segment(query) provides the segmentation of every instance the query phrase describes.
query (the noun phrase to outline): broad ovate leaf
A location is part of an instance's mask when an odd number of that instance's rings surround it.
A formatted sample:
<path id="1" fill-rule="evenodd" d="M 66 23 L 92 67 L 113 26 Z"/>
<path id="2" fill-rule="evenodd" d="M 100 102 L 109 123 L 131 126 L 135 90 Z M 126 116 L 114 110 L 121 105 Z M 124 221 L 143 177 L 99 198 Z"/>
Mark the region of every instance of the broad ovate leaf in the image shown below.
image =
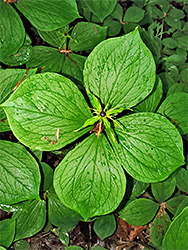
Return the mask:
<path id="1" fill-rule="evenodd" d="M 6 3 L 0 2 L 0 14 L 1 12 L 0 19 L 0 60 L 4 59 L 3 58 L 13 54 L 21 47 L 24 41 L 25 36 L 25 32 L 23 24 L 19 16 L 19 15 L 11 5 Z"/>
<path id="2" fill-rule="evenodd" d="M 165 235 L 163 242 L 162 249 L 166 250 L 173 249 L 179 250 L 188 249 L 188 240 L 187 242 L 188 236 L 188 207 L 186 207 L 174 220 L 170 225 Z"/>
<path id="3" fill-rule="evenodd" d="M 54 186 L 57 194 L 62 202 L 67 206 L 80 213 L 85 220 L 96 215 L 103 215 L 114 211 L 120 203 L 125 193 L 126 181 L 124 173 L 122 168 L 105 136 L 101 135 L 98 139 L 95 134 L 93 134 L 75 147 L 75 149 L 68 153 L 55 170 L 54 179 Z"/>
<path id="4" fill-rule="evenodd" d="M 116 5 L 117 1 L 118 0 L 107 0 L 103 1 L 89 0 L 84 0 L 85 4 L 88 6 L 89 10 L 97 16 L 100 20 L 102 23 L 105 18 L 106 17 L 112 13 Z"/>
<path id="5" fill-rule="evenodd" d="M 116 132 L 119 140 L 118 151 L 123 166 L 128 173 L 136 179 L 143 182 L 156 182 L 161 181 L 165 179 L 175 170 L 180 166 L 184 164 L 183 147 L 182 139 L 178 131 L 174 125 L 164 117 L 160 115 L 152 113 L 138 113 L 129 115 L 122 117 L 119 121 L 123 127 L 116 126 Z"/>
<path id="6" fill-rule="evenodd" d="M 112 107 L 119 106 L 126 108 L 133 107 L 144 99 L 153 89 L 155 82 L 155 63 L 151 53 L 142 40 L 137 29 L 134 31 L 121 37 L 113 38 L 104 41 L 97 45 L 86 60 L 84 71 L 84 81 L 85 85 L 90 91 L 92 93 L 101 99 L 101 102 L 105 105 L 109 103 Z"/>
<path id="7" fill-rule="evenodd" d="M 65 77 L 55 73 L 44 73 L 29 77 L 26 81 L 24 81 L 5 103 L 2 105 L 7 115 L 10 126 L 13 132 L 20 142 L 33 149 L 42 150 L 52 150 L 61 148 L 67 144 L 70 143 L 78 138 L 91 128 L 82 129 L 84 130 L 78 132 L 74 132 L 81 127 L 87 119 L 91 117 L 91 112 L 83 96 L 74 83 Z"/>
<path id="8" fill-rule="evenodd" d="M 5 219 L 1 221 L 0 222 L 0 245 L 8 248 L 11 244 L 14 238 L 15 230 L 15 220 L 13 219 Z"/>
<path id="9" fill-rule="evenodd" d="M 77 5 L 75 0 L 47 0 L 49 1 L 43 0 L 31 0 L 33 1 L 27 0 L 20 0 L 15 4 L 18 9 L 32 24 L 34 26 L 38 29 L 47 31 L 56 29 L 64 26 L 75 20 L 75 19 L 80 17 L 77 9 Z"/>
<path id="10" fill-rule="evenodd" d="M 0 156 L 1 154 L 0 165 L 1 178 L 0 185 L 0 199 L 2 204 L 10 204 L 17 203 L 21 201 L 31 199 L 35 199 L 33 198 L 39 199 L 40 174 L 38 165 L 34 158 L 32 157 L 22 145 L 15 143 L 7 141 L 0 141 Z"/>

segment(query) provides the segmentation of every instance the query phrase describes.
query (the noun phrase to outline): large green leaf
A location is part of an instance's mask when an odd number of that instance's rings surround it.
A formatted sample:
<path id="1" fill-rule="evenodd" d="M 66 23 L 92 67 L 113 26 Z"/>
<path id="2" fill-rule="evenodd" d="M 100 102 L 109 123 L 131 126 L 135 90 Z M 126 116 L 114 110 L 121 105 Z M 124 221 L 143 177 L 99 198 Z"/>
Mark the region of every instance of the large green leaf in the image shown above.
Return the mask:
<path id="1" fill-rule="evenodd" d="M 23 44 L 16 53 L 7 57 L 7 56 L 2 59 L 2 62 L 7 65 L 12 66 L 19 66 L 24 64 L 28 61 L 31 56 L 32 50 L 31 44 L 31 40 L 27 34 L 26 35 L 25 40 Z"/>
<path id="2" fill-rule="evenodd" d="M 0 163 L 1 174 L 0 189 L 0 199 L 2 204 L 11 204 L 19 202 L 25 200 L 30 199 L 39 198 L 40 174 L 38 165 L 34 158 L 31 156 L 23 146 L 19 144 L 6 141 L 0 141 L 0 152 L 1 156 Z"/>
<path id="3" fill-rule="evenodd" d="M 164 238 L 163 243 L 162 249 L 167 250 L 171 249 L 180 250 L 188 249 L 188 240 L 187 242 L 188 236 L 188 207 L 186 207 L 174 220 L 170 225 L 166 233 Z"/>
<path id="4" fill-rule="evenodd" d="M 11 219 L 6 219 L 2 221 L 0 221 L 0 245 L 5 247 L 9 247 L 11 244 L 13 240 L 15 232 L 15 220 Z"/>
<path id="5" fill-rule="evenodd" d="M 90 127 L 78 132 L 74 131 L 81 127 L 87 119 L 91 117 L 91 113 L 89 108 L 81 93 L 75 85 L 70 80 L 63 76 L 53 73 L 44 73 L 29 77 L 19 87 L 3 105 L 9 121 L 12 131 L 19 140 L 22 143 L 33 149 L 44 150 L 51 150 L 58 149 L 75 140 L 85 133 Z M 59 138 L 57 143 L 53 144 L 48 141 L 55 142 L 55 135 L 59 129 Z"/>
<path id="6" fill-rule="evenodd" d="M 159 205 L 153 201 L 148 199 L 142 198 L 138 199 L 137 199 L 131 202 L 121 210 L 120 216 L 118 216 L 130 224 L 133 225 L 141 226 L 146 224 L 153 219 L 159 207 Z"/>
<path id="7" fill-rule="evenodd" d="M 15 236 L 14 241 L 16 241 L 20 239 L 31 237 L 33 235 L 39 232 L 43 227 L 46 221 L 46 202 L 41 200 L 34 200 L 30 201 L 25 201 L 28 203 L 29 203 L 28 209 L 27 209 L 24 211 L 19 211 L 14 213 L 12 218 L 15 219 L 16 219 L 16 232 Z"/>
<path id="8" fill-rule="evenodd" d="M 183 148 L 182 139 L 177 129 L 166 118 L 160 115 L 152 113 L 148 113 L 139 113 L 125 116 L 118 120 L 123 125 L 123 129 L 117 125 L 116 130 L 119 140 L 119 146 L 118 150 L 119 156 L 122 161 L 123 166 L 128 173 L 136 179 L 143 182 L 156 182 L 161 181 L 165 179 L 175 170 L 180 166 L 184 164 Z"/>
<path id="9" fill-rule="evenodd" d="M 57 194 L 64 204 L 74 210 L 80 213 L 85 220 L 96 215 L 103 215 L 111 212 L 117 208 L 125 193 L 126 181 L 124 173 L 109 144 L 104 135 L 101 135 L 99 139 L 95 134 L 93 134 L 75 147 L 75 149 L 68 153 L 55 170 L 54 179 L 54 186 Z"/>
<path id="10" fill-rule="evenodd" d="M 139 34 L 138 30 L 134 31 L 121 37 L 113 38 L 104 41 L 97 45 L 86 60 L 84 71 L 84 78 L 85 86 L 94 94 L 99 97 L 104 105 L 110 103 L 113 107 L 118 105 L 126 108 L 133 107 L 145 98 L 153 89 L 155 81 L 155 64 L 151 53 L 142 41 Z"/>
<path id="11" fill-rule="evenodd" d="M 84 0 L 85 4 L 87 5 L 91 12 L 93 12 L 100 20 L 102 23 L 105 18 L 106 17 L 112 13 L 114 9 L 117 2 L 117 0 L 107 0 L 103 1 L 89 0 Z"/>
<path id="12" fill-rule="evenodd" d="M 45 46 L 34 46 L 32 49 L 32 55 L 28 62 L 26 63 L 27 67 L 35 67 L 40 68 L 45 67 L 40 71 L 43 72 L 60 72 L 64 62 L 65 56 L 65 55 L 60 53 L 58 50 L 58 49 Z"/>
<path id="13" fill-rule="evenodd" d="M 34 26 L 38 29 L 47 31 L 56 29 L 64 26 L 75 20 L 75 19 L 80 17 L 77 8 L 76 1 L 74 0 L 48 0 L 46 3 L 46 0 L 19 0 L 17 4 L 15 4 L 18 9 L 32 24 Z"/>
<path id="14" fill-rule="evenodd" d="M 83 51 L 83 50 L 87 51 L 92 49 L 99 43 L 105 39 L 106 37 L 107 28 L 106 27 L 102 27 L 98 25 L 92 23 L 86 22 L 79 22 L 73 29 L 71 35 L 73 39 L 70 40 L 69 45 L 70 49 L 74 51 Z"/>
<path id="15" fill-rule="evenodd" d="M 168 96 L 164 101 L 159 108 L 157 112 L 162 114 L 168 118 L 180 129 L 182 135 L 188 133 L 188 93 L 181 92 L 179 93 L 175 93 Z"/>
<path id="16" fill-rule="evenodd" d="M 4 59 L 3 58 L 13 54 L 21 47 L 24 41 L 25 36 L 25 32 L 23 24 L 18 14 L 10 4 L 5 4 L 7 3 L 0 2 L 0 14 L 1 12 L 0 19 L 0 38 L 1 36 L 0 43 L 0 60 Z"/>

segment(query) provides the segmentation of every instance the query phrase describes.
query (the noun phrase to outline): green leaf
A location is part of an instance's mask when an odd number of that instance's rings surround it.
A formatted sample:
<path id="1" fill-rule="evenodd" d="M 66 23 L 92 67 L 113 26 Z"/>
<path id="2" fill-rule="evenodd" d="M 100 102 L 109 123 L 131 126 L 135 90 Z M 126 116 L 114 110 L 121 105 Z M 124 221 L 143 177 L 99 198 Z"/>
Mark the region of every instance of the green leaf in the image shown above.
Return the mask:
<path id="1" fill-rule="evenodd" d="M 141 101 L 152 91 L 155 81 L 155 64 L 151 53 L 141 40 L 138 30 L 136 30 L 124 36 L 109 39 L 102 42 L 92 51 L 86 61 L 84 71 L 84 79 L 85 85 L 90 91 L 92 93 L 101 99 L 101 102 L 105 105 L 110 103 L 112 107 L 118 106 L 126 108 L 132 107 Z"/>
<path id="2" fill-rule="evenodd" d="M 46 221 L 46 202 L 41 200 L 33 200 L 31 201 L 27 201 L 25 202 L 29 203 L 28 209 L 24 211 L 14 212 L 13 216 L 11 217 L 14 219 L 16 219 L 16 232 L 15 236 L 14 241 L 21 239 L 30 237 L 37 233 L 43 228 Z"/>
<path id="3" fill-rule="evenodd" d="M 176 39 L 178 46 L 178 47 L 183 49 L 188 50 L 188 46 L 187 42 L 188 40 L 188 36 L 181 36 L 183 37 L 179 37 Z"/>
<path id="4" fill-rule="evenodd" d="M 160 79 L 161 78 L 157 78 L 155 85 L 151 93 L 140 103 L 134 108 L 134 110 L 142 112 L 155 112 L 161 100 L 163 92 L 162 87 L 162 83 Z"/>
<path id="5" fill-rule="evenodd" d="M 48 198 L 49 220 L 53 225 L 61 228 L 65 231 L 69 231 L 73 229 L 78 223 L 82 218 L 79 214 L 67 207 L 60 201 L 55 193 L 51 190 L 50 190 L 48 195 L 47 193 Z"/>
<path id="6" fill-rule="evenodd" d="M 157 201 L 160 203 L 164 202 L 166 200 L 172 195 L 176 187 L 176 179 L 174 178 L 168 178 L 168 179 L 161 182 L 155 183 L 151 183 L 152 193 Z"/>
<path id="7" fill-rule="evenodd" d="M 119 34 L 121 30 L 122 26 L 123 25 L 119 22 L 121 21 L 113 20 L 115 19 L 111 16 L 107 17 L 104 21 L 104 24 L 102 24 L 108 28 L 107 31 L 107 35 L 110 36 L 115 36 Z"/>
<path id="8" fill-rule="evenodd" d="M 23 202 L 21 202 L 14 204 L 8 205 L 4 204 L 0 204 L 0 209 L 1 209 L 8 212 L 22 211 L 26 209 L 27 209 L 28 202 L 27 204 L 24 200 Z"/>
<path id="9" fill-rule="evenodd" d="M 17 66 L 25 64 L 29 59 L 31 57 L 32 49 L 31 44 L 31 40 L 27 34 L 26 35 L 25 40 L 23 44 L 18 50 L 16 53 L 7 57 L 4 57 L 2 60 L 3 63 L 10 66 Z"/>
<path id="10" fill-rule="evenodd" d="M 0 19 L 0 38 L 1 36 L 0 43 L 0 60 L 4 59 L 3 58 L 13 54 L 21 47 L 24 41 L 25 36 L 25 32 L 23 24 L 19 16 L 19 15 L 11 5 L 6 3 L 0 2 L 0 14 L 1 12 Z"/>
<path id="11" fill-rule="evenodd" d="M 119 217 L 121 218 L 130 224 L 133 225 L 141 226 L 146 224 L 151 221 L 157 212 L 159 205 L 153 201 L 148 199 L 143 198 L 139 198 L 131 202 L 122 209 Z"/>
<path id="12" fill-rule="evenodd" d="M 149 184 L 148 183 L 140 182 L 134 179 L 133 180 L 133 187 L 131 192 L 131 196 L 133 199 L 133 197 L 135 198 L 139 196 L 145 192 L 145 191 L 149 186 Z"/>
<path id="13" fill-rule="evenodd" d="M 87 22 L 78 22 L 80 23 L 76 24 L 72 31 L 71 35 L 73 39 L 70 40 L 69 45 L 70 49 L 77 52 L 85 50 L 86 51 L 92 50 L 95 46 L 106 38 L 106 34 L 107 30 L 106 27 L 102 27 L 96 24 L 91 23 Z"/>
<path id="14" fill-rule="evenodd" d="M 84 0 L 85 4 L 87 5 L 91 12 L 92 12 L 99 18 L 102 23 L 103 21 L 106 17 L 112 13 L 117 3 L 117 0 L 111 0 L 101 1 L 89 0 Z"/>
<path id="15" fill-rule="evenodd" d="M 188 171 L 183 168 L 180 168 L 180 169 L 177 174 L 176 177 L 177 186 L 180 190 L 184 192 L 188 192 Z"/>
<path id="16" fill-rule="evenodd" d="M 83 73 L 84 65 L 86 58 L 86 57 L 79 55 L 71 53 L 70 53 L 68 57 L 65 57 L 65 60 L 63 65 L 62 72 L 65 76 L 69 77 L 71 80 L 75 81 L 75 80 L 80 82 L 81 84 L 83 81 Z"/>
<path id="17" fill-rule="evenodd" d="M 165 116 L 170 119 L 171 122 L 180 129 L 181 134 L 185 134 L 188 133 L 188 93 L 185 93 L 181 92 L 179 93 L 175 93 L 171 95 L 168 96 L 163 102 L 159 108 L 157 112 Z"/>
<path id="18" fill-rule="evenodd" d="M 182 201 L 178 207 L 178 208 L 174 216 L 174 218 L 178 216 L 183 210 L 185 207 L 188 207 L 188 196 L 185 196 L 185 197 Z"/>
<path id="19" fill-rule="evenodd" d="M 126 10 L 125 15 L 123 20 L 125 21 L 123 22 L 133 22 L 137 23 L 141 21 L 144 17 L 144 15 L 145 11 L 140 8 L 136 7 L 137 6 L 134 6 L 130 7 Z"/>
<path id="20" fill-rule="evenodd" d="M 162 216 L 156 216 L 156 217 L 151 225 L 150 234 L 151 242 L 160 249 L 161 249 L 162 245 L 162 242 L 165 234 L 171 222 L 169 215 L 165 212 L 164 213 L 163 211 Z"/>
<path id="21" fill-rule="evenodd" d="M 14 238 L 15 230 L 15 220 L 11 219 L 7 219 L 0 221 L 0 245 L 4 247 L 9 247 L 11 244 Z"/>
<path id="22" fill-rule="evenodd" d="M 174 220 L 170 225 L 165 235 L 163 242 L 162 249 L 166 250 L 173 249 L 179 250 L 188 249 L 188 241 L 186 240 L 188 237 L 188 229 L 187 231 L 188 225 L 188 207 L 186 207 Z"/>
<path id="23" fill-rule="evenodd" d="M 173 49 L 177 47 L 177 41 L 176 41 L 172 38 L 164 38 L 166 39 L 162 40 L 162 44 L 167 47 Z"/>
<path id="24" fill-rule="evenodd" d="M 65 45 L 66 39 L 64 39 L 65 37 L 64 33 L 68 33 L 69 29 L 69 27 L 67 26 L 63 27 L 62 27 L 58 29 L 50 31 L 46 31 L 38 30 L 39 35 L 43 38 L 42 39 L 51 45 L 58 48 L 61 47 L 63 48 Z"/>
<path id="25" fill-rule="evenodd" d="M 62 243 L 67 246 L 69 245 L 69 234 L 65 231 L 62 229 L 60 229 L 59 234 L 59 238 Z"/>
<path id="26" fill-rule="evenodd" d="M 34 46 L 32 49 L 32 55 L 28 62 L 26 64 L 27 68 L 30 67 L 35 67 L 40 68 L 44 67 L 45 68 L 40 71 L 42 72 L 60 72 L 64 63 L 65 55 L 60 53 L 58 50 L 58 49 L 45 46 Z"/>
<path id="27" fill-rule="evenodd" d="M 43 162 L 40 162 L 41 166 L 41 186 L 40 188 L 42 192 L 44 192 L 50 188 L 53 182 L 53 169 L 47 164 Z"/>
<path id="28" fill-rule="evenodd" d="M 83 248 L 78 246 L 69 246 L 64 248 L 66 249 L 64 250 L 83 250 Z"/>
<path id="29" fill-rule="evenodd" d="M 85 220 L 96 215 L 104 215 L 115 210 L 120 203 L 125 193 L 126 181 L 124 173 L 110 145 L 103 134 L 98 138 L 94 133 L 78 145 L 69 153 L 65 157 L 55 170 L 54 179 L 54 186 L 57 194 L 62 202 L 67 206 L 80 213 Z"/>
<path id="30" fill-rule="evenodd" d="M 38 199 L 39 197 L 40 174 L 38 165 L 34 158 L 32 157 L 22 145 L 15 143 L 7 141 L 0 141 L 0 152 L 1 156 L 0 165 L 1 171 L 0 193 L 0 197 L 1 203 L 6 204 L 11 204 L 19 202 L 28 199 L 34 199 L 34 198 Z"/>
<path id="31" fill-rule="evenodd" d="M 14 243 L 15 249 L 16 250 L 29 250 L 30 246 L 28 242 L 25 240 L 21 240 L 19 241 L 18 241 Z"/>
<path id="32" fill-rule="evenodd" d="M 113 11 L 110 16 L 120 21 L 122 21 L 123 13 L 123 9 L 121 5 L 117 3 Z"/>
<path id="33" fill-rule="evenodd" d="M 165 179 L 175 170 L 180 166 L 184 164 L 183 148 L 181 136 L 175 127 L 164 117 L 157 114 L 151 113 L 138 113 L 122 117 L 119 121 L 123 126 L 123 129 L 117 126 L 115 130 L 119 139 L 119 143 L 118 152 L 123 166 L 127 172 L 137 180 L 144 182 L 156 182 L 161 181 Z"/>
<path id="34" fill-rule="evenodd" d="M 102 217 L 97 218 L 95 222 L 94 223 L 94 230 L 95 232 L 101 240 L 103 240 L 108 237 L 112 235 L 115 232 L 116 228 L 116 222 L 115 218 L 113 214 L 109 214 L 111 215 L 100 216 Z"/>
<path id="35" fill-rule="evenodd" d="M 5 248 L 1 246 L 0 245 L 0 250 L 6 250 L 6 248 Z"/>
<path id="36" fill-rule="evenodd" d="M 78 132 L 74 131 L 82 126 L 87 119 L 91 117 L 91 112 L 81 93 L 78 89 L 70 80 L 63 76 L 53 73 L 43 73 L 30 77 L 22 83 L 19 87 L 3 105 L 9 121 L 12 130 L 19 141 L 32 149 L 42 150 L 56 150 L 74 141 L 90 129 L 89 127 Z M 58 142 L 55 136 L 58 131 L 59 128 L 59 135 Z M 54 143 L 53 145 L 50 141 Z"/>
<path id="37" fill-rule="evenodd" d="M 180 83 L 176 83 L 178 84 L 173 84 L 169 89 L 167 95 L 168 96 L 177 92 L 183 92 L 188 93 L 188 86 L 186 84 Z"/>
<path id="38" fill-rule="evenodd" d="M 80 17 L 77 8 L 76 1 L 74 0 L 48 0 L 48 2 L 45 1 L 47 0 L 31 0 L 33 1 L 27 0 L 18 0 L 20 1 L 14 5 L 18 8 L 18 9 L 31 23 L 34 26 L 38 29 L 47 31 L 56 29 L 67 25 L 76 19 Z"/>
<path id="39" fill-rule="evenodd" d="M 186 196 L 184 195 L 179 195 L 179 196 L 172 198 L 166 202 L 166 208 L 173 214 L 175 214 L 178 208 L 178 207 L 183 200 Z"/>

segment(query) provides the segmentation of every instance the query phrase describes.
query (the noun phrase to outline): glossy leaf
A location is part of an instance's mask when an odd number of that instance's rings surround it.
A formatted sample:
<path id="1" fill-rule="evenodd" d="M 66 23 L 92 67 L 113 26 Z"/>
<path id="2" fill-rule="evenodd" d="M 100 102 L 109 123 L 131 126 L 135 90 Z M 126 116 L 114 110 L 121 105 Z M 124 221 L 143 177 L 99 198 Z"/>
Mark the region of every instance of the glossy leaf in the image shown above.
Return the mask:
<path id="1" fill-rule="evenodd" d="M 87 22 L 79 22 L 73 29 L 71 35 L 73 39 L 70 39 L 69 45 L 70 49 L 77 52 L 80 51 L 88 51 L 92 49 L 99 43 L 104 40 L 105 40 L 106 36 L 106 27 L 102 27 L 96 24 L 91 23 Z"/>
<path id="2" fill-rule="evenodd" d="M 38 30 L 39 35 L 43 38 L 42 39 L 51 45 L 55 47 L 60 48 L 58 47 L 64 48 L 66 39 L 63 38 L 65 38 L 64 33 L 68 33 L 69 27 L 67 26 L 54 30 L 50 31 L 44 31 Z"/>
<path id="3" fill-rule="evenodd" d="M 177 174 L 176 177 L 177 186 L 179 189 L 180 190 L 184 192 L 188 192 L 188 171 L 183 168 L 180 168 L 180 169 Z"/>
<path id="4" fill-rule="evenodd" d="M 73 229 L 78 223 L 82 218 L 78 213 L 65 206 L 58 198 L 54 191 L 50 190 L 49 193 L 48 195 L 47 193 L 48 198 L 49 220 L 53 225 L 61 228 L 65 231 L 67 232 Z"/>
<path id="5" fill-rule="evenodd" d="M 39 198 L 39 193 L 40 177 L 39 166 L 35 160 L 27 151 L 22 145 L 15 143 L 7 141 L 0 141 L 0 152 L 1 156 L 0 165 L 1 170 L 0 193 L 0 199 L 2 204 L 11 204 L 19 202 L 25 200 L 30 199 Z"/>
<path id="6" fill-rule="evenodd" d="M 60 53 L 58 50 L 58 49 L 45 46 L 34 46 L 32 49 L 32 55 L 26 65 L 28 69 L 28 67 L 31 67 L 44 68 L 40 71 L 43 72 L 60 72 L 64 63 L 65 55 Z"/>
<path id="7" fill-rule="evenodd" d="M 91 0 L 87 1 L 89 0 L 84 0 L 85 4 L 87 5 L 91 12 L 92 12 L 99 18 L 102 23 L 105 18 L 106 17 L 112 13 L 114 9 L 117 2 L 117 0 L 113 0 L 99 1 Z"/>
<path id="8" fill-rule="evenodd" d="M 37 233 L 43 228 L 46 221 L 46 202 L 41 200 L 33 200 L 31 201 L 27 201 L 29 204 L 28 209 L 24 211 L 15 212 L 12 218 L 15 219 L 16 219 L 16 232 L 14 240 L 15 241 L 26 238 L 30 237 Z"/>
<path id="9" fill-rule="evenodd" d="M 103 240 L 108 237 L 112 235 L 115 232 L 116 228 L 116 222 L 115 218 L 113 214 L 108 215 L 102 216 L 98 218 L 97 219 L 94 223 L 94 230 L 97 235 L 98 235 L 101 240 Z"/>
<path id="10" fill-rule="evenodd" d="M 90 54 L 86 61 L 84 71 L 84 79 L 85 85 L 90 91 L 92 93 L 101 99 L 101 101 L 105 106 L 108 102 L 113 107 L 118 106 L 126 108 L 132 107 L 141 101 L 152 91 L 155 81 L 155 64 L 151 53 L 141 40 L 138 30 L 134 31 L 121 37 L 113 38 L 101 42 Z"/>
<path id="11" fill-rule="evenodd" d="M 152 193 L 157 201 L 160 203 L 164 202 L 166 200 L 172 195 L 175 190 L 176 186 L 176 181 L 175 177 L 173 178 L 168 178 L 168 179 L 161 182 L 153 183 L 151 184 L 152 192 Z"/>
<path id="12" fill-rule="evenodd" d="M 53 73 L 43 73 L 31 77 L 24 81 L 19 87 L 3 105 L 3 107 L 8 117 L 11 128 L 15 135 L 19 140 L 22 143 L 33 149 L 42 150 L 53 150 L 61 148 L 67 144 L 74 141 L 86 132 L 90 130 L 90 127 L 78 132 L 74 132 L 84 124 L 85 120 L 91 117 L 91 113 L 88 106 L 81 93 L 78 89 L 70 80 L 63 76 Z M 49 140 L 54 143 L 55 139 L 55 135 L 59 129 L 59 137 L 57 143 L 52 144 Z"/>
<path id="13" fill-rule="evenodd" d="M 16 53 L 7 57 L 4 57 L 2 60 L 3 63 L 6 64 L 10 66 L 19 66 L 24 64 L 28 61 L 31 56 L 32 50 L 31 44 L 31 40 L 27 34 L 26 35 L 23 45 L 18 49 L 18 51 Z"/>
<path id="14" fill-rule="evenodd" d="M 42 192 L 44 192 L 50 188 L 53 182 L 53 169 L 47 164 L 43 162 L 40 163 L 41 167 L 41 186 L 40 188 Z"/>
<path id="15" fill-rule="evenodd" d="M 131 197 L 137 197 L 144 193 L 149 186 L 149 185 L 148 183 L 140 182 L 134 179 L 133 180 L 133 187 L 131 193 Z"/>
<path id="16" fill-rule="evenodd" d="M 47 0 L 31 0 L 33 1 L 27 0 L 19 0 L 19 2 L 15 4 L 18 9 L 32 24 L 34 26 L 38 29 L 47 31 L 56 29 L 64 26 L 67 25 L 76 19 L 80 17 L 77 8 L 76 1 L 74 0 L 48 0 L 48 2 L 45 1 Z"/>
<path id="17" fill-rule="evenodd" d="M 75 149 L 68 153 L 55 170 L 54 179 L 54 186 L 57 194 L 62 202 L 67 206 L 80 213 L 85 220 L 96 215 L 103 215 L 111 212 L 115 210 L 121 201 L 125 193 L 126 181 L 124 173 L 109 144 L 103 134 L 99 138 L 94 134 L 93 134 L 75 147 Z"/>
<path id="18" fill-rule="evenodd" d="M 135 111 L 144 112 L 155 112 L 161 100 L 163 91 L 162 88 L 162 83 L 160 79 L 161 78 L 157 78 L 154 88 L 150 94 L 140 103 L 134 108 Z"/>
<path id="19" fill-rule="evenodd" d="M 25 240 L 18 240 L 20 241 L 16 241 L 14 244 L 15 250 L 29 250 L 30 246 L 30 244 Z"/>
<path id="20" fill-rule="evenodd" d="M 161 249 L 162 245 L 162 242 L 165 234 L 171 222 L 169 215 L 165 212 L 165 214 L 163 211 L 162 216 L 156 216 L 156 217 L 152 223 L 151 225 L 150 234 L 151 241 L 154 245 L 160 249 Z"/>
<path id="21" fill-rule="evenodd" d="M 5 219 L 1 221 L 0 222 L 0 245 L 4 247 L 9 247 L 11 244 L 14 238 L 15 230 L 15 220 L 11 219 Z"/>
<path id="22" fill-rule="evenodd" d="M 116 132 L 118 136 L 119 140 L 119 145 L 118 150 L 119 156 L 122 161 L 122 164 L 126 171 L 137 180 L 144 182 L 154 182 L 161 181 L 165 179 L 175 170 L 180 166 L 184 164 L 183 148 L 181 136 L 175 127 L 164 117 L 157 114 L 151 113 L 135 113 L 137 114 L 128 115 L 123 117 L 118 121 L 123 125 L 123 129 L 118 126 L 116 128 Z"/>
<path id="23" fill-rule="evenodd" d="M 170 225 L 165 235 L 163 242 L 162 249 L 166 250 L 173 249 L 180 250 L 184 249 L 188 249 L 188 241 L 186 240 L 188 237 L 188 229 L 187 231 L 188 225 L 188 207 L 186 207 L 174 220 Z"/>
<path id="24" fill-rule="evenodd" d="M 173 94 L 168 96 L 164 101 L 159 108 L 157 112 L 164 115 L 165 116 L 171 120 L 180 130 L 181 134 L 185 134 L 188 133 L 188 93 L 181 92 L 179 93 L 175 93 Z"/>
<path id="25" fill-rule="evenodd" d="M 62 243 L 63 244 L 66 246 L 70 245 L 69 244 L 69 234 L 65 231 L 62 229 L 60 229 L 59 234 L 59 239 Z"/>
<path id="26" fill-rule="evenodd" d="M 142 198 L 138 199 L 137 199 L 131 202 L 122 209 L 119 217 L 121 218 L 130 224 L 133 225 L 141 226 L 146 224 L 152 220 L 156 213 L 159 207 L 159 205 L 153 201 L 148 199 Z"/>
<path id="27" fill-rule="evenodd" d="M 126 10 L 124 18 L 124 22 L 133 22 L 137 23 L 141 21 L 144 17 L 144 10 L 142 10 L 142 9 L 135 6 L 132 6 L 130 7 Z"/>
<path id="28" fill-rule="evenodd" d="M 5 57 L 9 56 L 15 53 L 22 45 L 24 41 L 25 36 L 25 32 L 23 24 L 19 16 L 19 15 L 11 5 L 3 2 L 0 2 L 0 14 L 1 12 L 0 19 L 0 38 L 1 36 L 0 43 L 0 60 L 1 60 Z"/>

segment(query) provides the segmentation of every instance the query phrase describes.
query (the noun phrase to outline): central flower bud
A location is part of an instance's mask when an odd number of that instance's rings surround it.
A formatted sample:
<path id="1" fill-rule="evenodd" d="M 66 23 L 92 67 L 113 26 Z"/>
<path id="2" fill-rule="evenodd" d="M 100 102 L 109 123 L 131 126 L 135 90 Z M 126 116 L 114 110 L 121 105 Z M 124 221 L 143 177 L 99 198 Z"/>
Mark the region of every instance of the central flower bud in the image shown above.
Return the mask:
<path id="1" fill-rule="evenodd" d="M 101 111 L 100 114 L 101 117 L 105 117 L 106 113 L 107 112 Z"/>

